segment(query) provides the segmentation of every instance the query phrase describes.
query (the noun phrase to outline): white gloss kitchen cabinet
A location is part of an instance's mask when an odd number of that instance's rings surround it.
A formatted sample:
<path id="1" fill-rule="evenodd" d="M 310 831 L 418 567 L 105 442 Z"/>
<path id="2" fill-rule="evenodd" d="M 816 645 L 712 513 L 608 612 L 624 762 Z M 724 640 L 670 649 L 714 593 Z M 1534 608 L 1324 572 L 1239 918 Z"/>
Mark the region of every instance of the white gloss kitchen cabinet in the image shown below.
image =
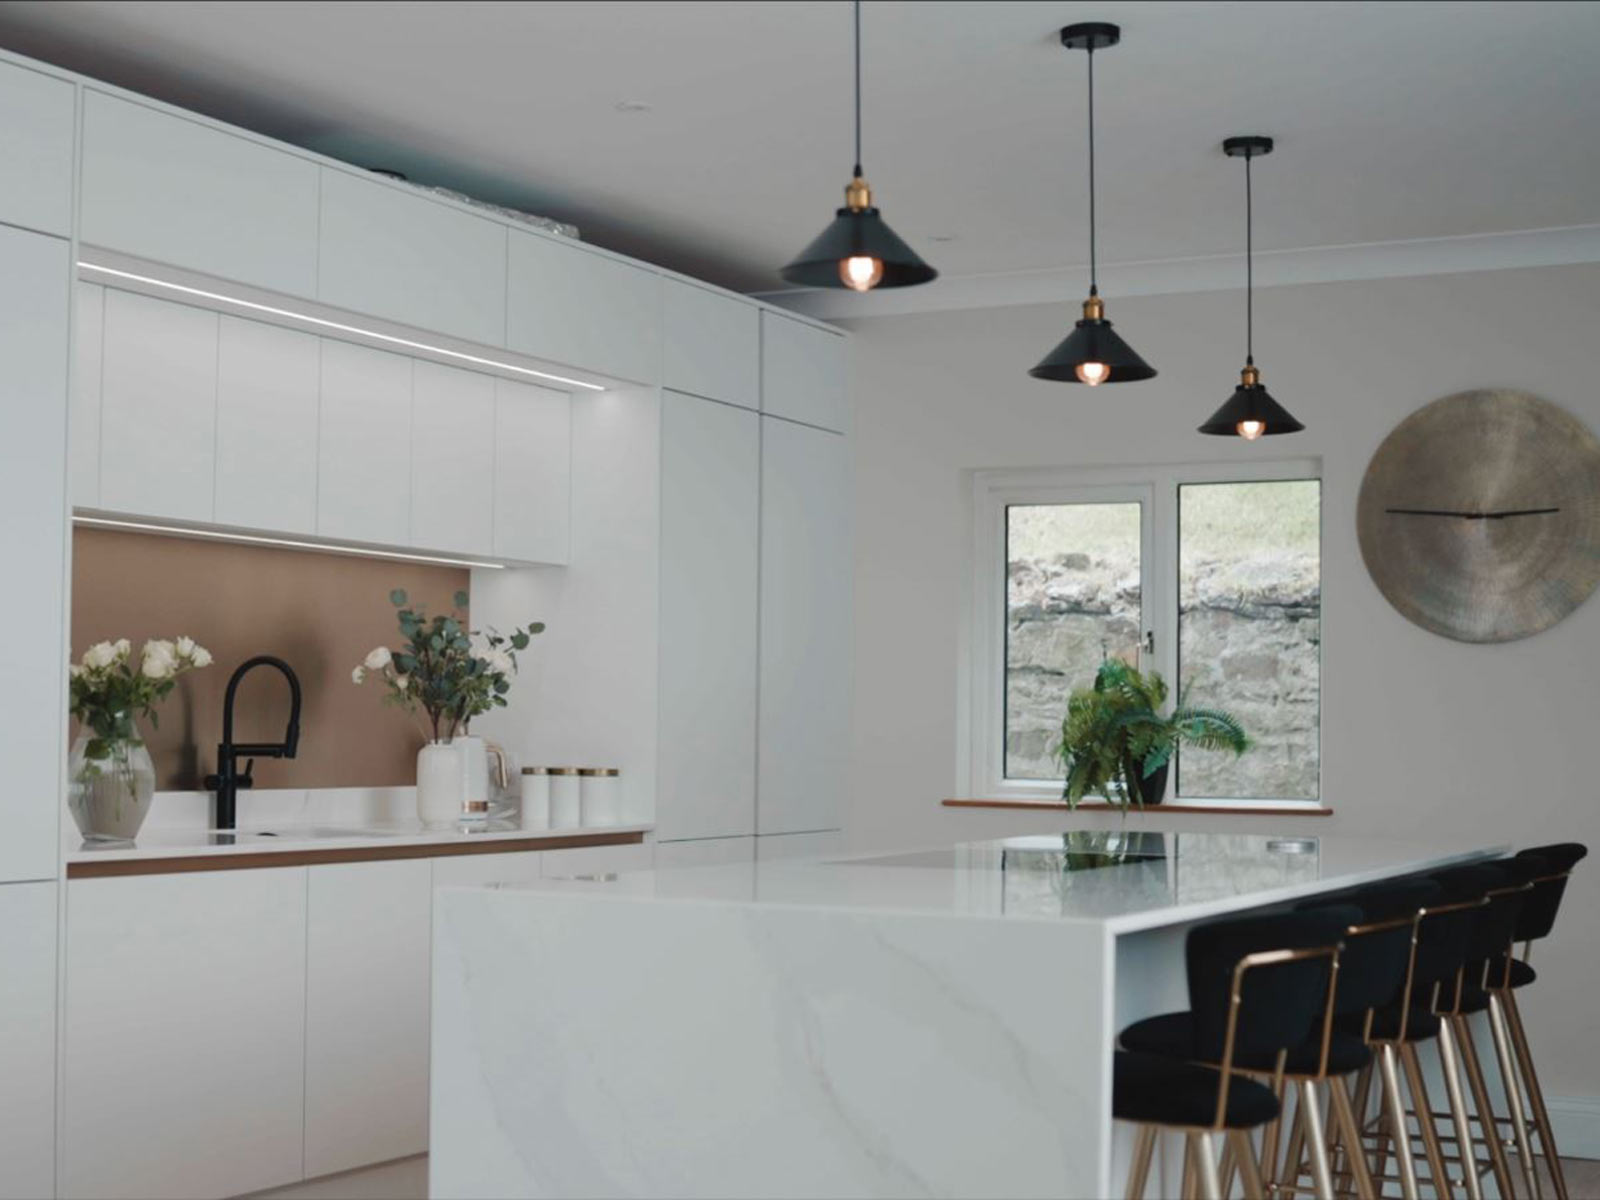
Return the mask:
<path id="1" fill-rule="evenodd" d="M 73 157 L 76 102 L 75 89 L 69 81 L 9 63 L 0 63 L 0 159 L 7 167 L 0 175 L 0 222 L 67 238 L 72 231 Z"/>
<path id="2" fill-rule="evenodd" d="M 569 551 L 572 397 L 564 392 L 81 280 L 76 291 L 77 331 L 72 383 L 71 492 L 75 507 L 99 513 L 270 534 L 284 534 L 513 562 L 566 563 Z"/>
<path id="3" fill-rule="evenodd" d="M 315 296 L 318 268 L 319 166 L 302 156 L 273 146 L 256 137 L 166 109 L 86 88 L 83 93 L 80 242 L 296 296 Z"/>
<path id="4" fill-rule="evenodd" d="M 755 833 L 759 498 L 761 417 L 748 410 L 668 391 L 662 394 L 661 432 L 660 595 L 660 739 L 656 821 L 658 839 L 726 838 Z"/>
<path id="5" fill-rule="evenodd" d="M 761 387 L 759 308 L 725 293 L 677 279 L 663 279 L 663 346 L 662 385 L 669 390 L 759 410 Z"/>
<path id="6" fill-rule="evenodd" d="M 762 412 L 771 415 L 837 432 L 848 431 L 847 341 L 841 333 L 768 310 L 761 313 Z"/>
<path id="7" fill-rule="evenodd" d="M 851 576 L 850 486 L 846 440 L 841 435 L 779 419 L 762 417 L 759 725 L 757 831 L 760 835 L 801 833 L 839 828 L 847 785 L 846 761 L 851 687 Z"/>
<path id="8" fill-rule="evenodd" d="M 0 1200 L 35 1200 L 55 1194 L 55 1147 L 57 940 L 57 882 L 49 881 L 0 884 L 0 1026 Z"/>
<path id="9" fill-rule="evenodd" d="M 64 996 L 60 1191 L 64 1197 L 169 1197 L 173 1200 L 234 1195 L 301 1179 L 305 1080 L 307 867 L 290 867 L 74 880 L 67 887 L 66 991 Z"/>

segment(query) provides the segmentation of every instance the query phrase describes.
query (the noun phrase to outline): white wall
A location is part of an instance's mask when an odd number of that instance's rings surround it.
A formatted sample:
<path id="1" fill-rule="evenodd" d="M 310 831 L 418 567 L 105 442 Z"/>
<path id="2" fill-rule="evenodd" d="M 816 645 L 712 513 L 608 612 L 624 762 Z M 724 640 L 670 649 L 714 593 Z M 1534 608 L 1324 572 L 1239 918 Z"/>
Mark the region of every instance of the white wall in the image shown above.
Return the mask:
<path id="1" fill-rule="evenodd" d="M 1600 900 L 1600 795 L 1589 758 L 1600 712 L 1600 597 L 1539 637 L 1497 647 L 1457 644 L 1410 625 L 1383 600 L 1362 565 L 1354 524 L 1356 496 L 1369 457 L 1396 422 L 1423 403 L 1469 387 L 1513 386 L 1543 395 L 1600 430 L 1600 267 L 1583 265 L 1437 277 L 1275 288 L 1257 293 L 1257 348 L 1265 385 L 1309 427 L 1306 434 L 1251 443 L 1199 436 L 1193 429 L 1233 392 L 1242 358 L 1243 292 L 1117 299 L 1115 277 L 1107 278 L 1108 317 L 1161 374 L 1152 382 L 1091 389 L 1034 381 L 1025 372 L 1064 335 L 1079 302 L 855 321 L 856 488 L 854 779 L 846 830 L 853 846 L 899 845 L 1061 828 L 1061 816 L 939 807 L 957 786 L 959 646 L 969 585 L 970 506 L 963 473 L 976 468 L 1240 461 L 1321 456 L 1324 465 L 1323 778 L 1330 819 L 1190 817 L 1191 826 L 1239 830 L 1254 827 L 1521 844 L 1573 839 L 1589 842 L 1598 855 L 1578 870 L 1556 938 L 1534 955 L 1542 979 L 1524 1004 L 1550 1095 L 1600 1096 L 1600 930 L 1585 918 Z"/>

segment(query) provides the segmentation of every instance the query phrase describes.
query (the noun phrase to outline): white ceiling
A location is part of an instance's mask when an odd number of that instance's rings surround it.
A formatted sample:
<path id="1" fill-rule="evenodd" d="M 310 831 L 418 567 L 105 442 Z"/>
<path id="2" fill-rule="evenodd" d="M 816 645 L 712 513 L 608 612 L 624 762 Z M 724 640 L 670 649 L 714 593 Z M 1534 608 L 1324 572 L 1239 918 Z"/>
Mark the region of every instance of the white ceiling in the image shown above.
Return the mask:
<path id="1" fill-rule="evenodd" d="M 1242 242 L 1242 167 L 1219 154 L 1223 136 L 1247 131 L 1275 135 L 1279 151 L 1256 167 L 1257 247 L 1279 249 L 1468 235 L 1599 223 L 1600 3 L 919 3 L 873 0 L 864 5 L 866 173 L 891 224 L 947 276 L 1049 271 L 1085 261 L 1084 55 L 1059 48 L 1057 27 L 1088 18 L 1122 23 L 1123 44 L 1097 57 L 1102 261 L 1119 262 L 1235 253 Z M 280 3 L 20 2 L 0 3 L 0 44 L 322 152 L 573 221 L 595 242 L 748 291 L 778 288 L 776 270 L 832 217 L 850 168 L 850 17 L 847 3 Z"/>

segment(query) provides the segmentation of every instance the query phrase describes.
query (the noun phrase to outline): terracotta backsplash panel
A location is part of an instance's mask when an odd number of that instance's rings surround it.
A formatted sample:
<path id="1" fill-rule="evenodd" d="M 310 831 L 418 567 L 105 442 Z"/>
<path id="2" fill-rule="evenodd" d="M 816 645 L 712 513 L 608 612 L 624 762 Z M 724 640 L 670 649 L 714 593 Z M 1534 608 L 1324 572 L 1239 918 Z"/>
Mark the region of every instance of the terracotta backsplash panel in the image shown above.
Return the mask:
<path id="1" fill-rule="evenodd" d="M 191 636 L 214 654 L 214 665 L 185 675 L 159 710 L 160 726 L 146 729 L 160 790 L 198 789 L 204 775 L 214 770 L 226 683 L 238 664 L 259 653 L 287 660 L 301 681 L 303 699 L 298 757 L 293 760 L 257 760 L 254 773 L 257 788 L 411 785 L 415 780 L 415 754 L 423 739 L 408 715 L 381 702 L 383 691 L 377 683 L 353 685 L 350 672 L 376 644 L 395 646 L 399 639 L 389 592 L 400 587 L 431 613 L 448 611 L 453 594 L 469 589 L 467 569 L 132 532 L 79 528 L 74 531 L 71 644 L 74 661 L 94 642 L 127 636 L 137 650 L 148 637 Z M 240 685 L 235 708 L 235 740 L 281 742 L 288 716 L 288 688 L 277 671 L 258 667 Z"/>

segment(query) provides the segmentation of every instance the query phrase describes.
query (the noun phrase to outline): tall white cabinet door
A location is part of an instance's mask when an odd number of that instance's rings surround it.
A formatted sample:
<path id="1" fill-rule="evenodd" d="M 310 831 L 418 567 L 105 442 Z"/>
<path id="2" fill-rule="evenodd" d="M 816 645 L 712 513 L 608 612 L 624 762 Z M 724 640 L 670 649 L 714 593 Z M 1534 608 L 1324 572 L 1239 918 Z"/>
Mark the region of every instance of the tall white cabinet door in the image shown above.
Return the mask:
<path id="1" fill-rule="evenodd" d="M 74 351 L 71 375 L 69 442 L 70 499 L 73 506 L 91 508 L 99 505 L 101 395 L 105 300 L 106 288 L 79 281 L 74 285 L 75 325 L 73 335 Z"/>
<path id="2" fill-rule="evenodd" d="M 0 509 L 8 518 L 1 536 L 10 591 L 5 605 L 16 635 L 0 639 L 0 678 L 9 683 L 0 693 L 0 760 L 7 764 L 0 799 L 0 881 L 51 879 L 57 875 L 66 702 L 64 695 L 67 521 L 67 389 L 70 256 L 65 241 L 9 228 L 0 228 L 0 475 Z"/>
<path id="3" fill-rule="evenodd" d="M 656 825 L 660 840 L 731 836 L 754 833 L 760 460 L 760 417 L 753 412 L 668 391 L 662 395 L 661 446 L 660 653 L 660 738 Z"/>
<path id="4" fill-rule="evenodd" d="M 653 272 L 568 243 L 559 238 L 509 231 L 507 347 L 549 361 L 645 383 L 657 383 L 661 370 L 662 278 Z"/>
<path id="5" fill-rule="evenodd" d="M 51 882 L 0 885 L 0 1013 L 0 1200 L 34 1200 L 55 1195 L 56 1000 L 57 982 L 57 883 Z"/>
<path id="6" fill-rule="evenodd" d="M 309 876 L 306 1002 L 305 1176 L 314 1177 L 427 1151 L 428 1114 L 431 911 L 431 865 L 427 858 L 311 867 Z"/>
<path id="7" fill-rule="evenodd" d="M 68 890 L 60 1193 L 65 1197 L 163 1197 L 172 1200 L 236 1195 L 302 1179 L 306 976 L 306 867 L 217 871 L 72 881 Z"/>
<path id="8" fill-rule="evenodd" d="M 498 378 L 496 382 L 493 554 L 497 557 L 533 563 L 566 564 L 570 555 L 572 468 L 572 397 L 566 393 Z"/>
<path id="9" fill-rule="evenodd" d="M 662 384 L 666 388 L 756 409 L 760 407 L 760 310 L 755 304 L 679 280 L 664 278 Z"/>
<path id="10" fill-rule="evenodd" d="M 5 62 L 0 65 L 0 161 L 7 165 L 0 177 L 0 221 L 64 237 L 71 234 L 73 167 L 75 143 L 75 89 L 73 83 Z"/>
<path id="11" fill-rule="evenodd" d="M 836 431 L 846 431 L 849 426 L 848 389 L 848 342 L 845 336 L 769 311 L 762 311 L 762 412 Z"/>
<path id="12" fill-rule="evenodd" d="M 278 291 L 305 296 L 315 295 L 318 242 L 318 166 L 307 159 L 193 120 L 85 88 L 79 237 L 82 242 Z"/>
<path id="13" fill-rule="evenodd" d="M 310 334 L 222 315 L 218 356 L 215 517 L 218 523 L 249 528 L 308 534 L 316 532 L 317 456 L 320 375 L 320 340 Z"/>
<path id="14" fill-rule="evenodd" d="M 785 421 L 762 418 L 761 628 L 757 832 L 764 835 L 839 828 L 847 780 L 851 665 L 851 599 L 850 482 L 845 438 Z"/>
<path id="15" fill-rule="evenodd" d="M 409 545 L 488 557 L 493 551 L 495 442 L 495 379 L 489 376 L 419 360 L 414 364 L 412 415 L 411 505 Z"/>
<path id="16" fill-rule="evenodd" d="M 506 228 L 496 221 L 467 213 L 404 188 L 331 168 L 322 168 L 319 299 L 330 304 L 491 345 L 503 345 L 505 336 Z"/>
<path id="17" fill-rule="evenodd" d="M 109 288 L 105 302 L 100 462 L 100 507 L 119 512 L 178 520 L 209 521 L 213 518 L 218 324 L 217 313 Z"/>
<path id="18" fill-rule="evenodd" d="M 409 358 L 325 338 L 322 345 L 317 530 L 321 536 L 394 545 L 406 545 L 410 530 L 412 362 Z"/>

